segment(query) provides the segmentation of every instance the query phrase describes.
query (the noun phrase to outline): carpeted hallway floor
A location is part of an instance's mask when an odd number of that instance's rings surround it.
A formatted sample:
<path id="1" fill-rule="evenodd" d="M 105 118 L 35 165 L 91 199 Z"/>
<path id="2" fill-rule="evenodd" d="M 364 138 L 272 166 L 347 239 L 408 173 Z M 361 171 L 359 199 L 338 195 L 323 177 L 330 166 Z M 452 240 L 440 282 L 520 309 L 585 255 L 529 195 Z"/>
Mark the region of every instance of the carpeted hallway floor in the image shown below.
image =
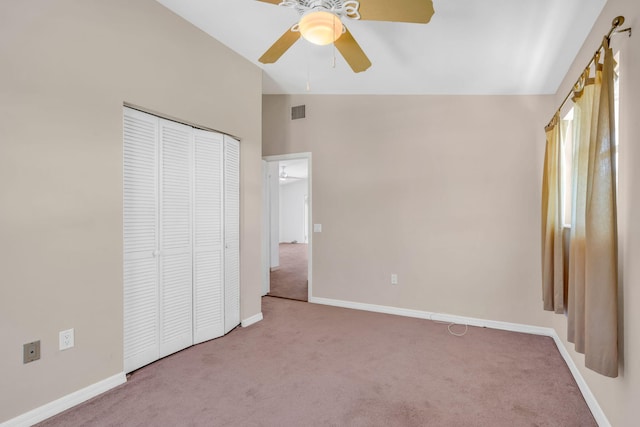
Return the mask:
<path id="1" fill-rule="evenodd" d="M 298 243 L 279 243 L 279 259 L 280 263 L 279 267 L 270 273 L 270 290 L 269 295 L 284 298 L 306 301 L 308 300 L 308 244 Z"/>
<path id="2" fill-rule="evenodd" d="M 597 426 L 574 380 L 551 338 L 489 329 L 470 327 L 466 335 L 459 337 L 449 334 L 446 325 L 424 320 L 317 305 L 282 299 L 265 297 L 263 301 L 264 320 L 247 328 L 238 328 L 224 337 L 195 346 L 136 371 L 125 384 L 45 422 L 43 426 L 495 426 L 554 426 L 571 427 Z"/>

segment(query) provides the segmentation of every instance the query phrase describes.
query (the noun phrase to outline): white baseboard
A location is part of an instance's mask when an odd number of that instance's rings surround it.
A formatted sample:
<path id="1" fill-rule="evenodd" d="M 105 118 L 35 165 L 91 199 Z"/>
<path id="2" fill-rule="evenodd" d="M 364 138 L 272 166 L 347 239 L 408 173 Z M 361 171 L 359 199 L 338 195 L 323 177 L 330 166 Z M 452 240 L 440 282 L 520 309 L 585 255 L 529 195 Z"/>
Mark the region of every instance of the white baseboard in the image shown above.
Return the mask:
<path id="1" fill-rule="evenodd" d="M 338 300 L 324 298 L 312 297 L 309 302 L 320 304 L 360 310 L 376 312 L 415 318 L 460 324 L 465 324 L 470 326 L 485 327 L 495 329 L 526 333 L 537 335 L 550 336 L 554 333 L 553 329 L 528 325 L 466 317 L 461 316 L 394 307 Z"/>
<path id="2" fill-rule="evenodd" d="M 120 373 L 60 398 L 0 424 L 1 427 L 27 427 L 42 421 L 94 397 L 126 382 L 126 377 L 124 373 Z"/>
<path id="3" fill-rule="evenodd" d="M 243 327 L 247 327 L 252 325 L 262 320 L 263 320 L 263 316 L 262 312 L 259 312 L 259 313 L 241 321 L 241 326 Z"/>
<path id="4" fill-rule="evenodd" d="M 539 327 L 529 325 L 489 320 L 445 314 L 386 306 L 316 297 L 311 297 L 308 302 L 319 304 L 366 311 L 416 318 L 482 327 L 552 337 L 558 349 L 570 370 L 584 398 L 596 421 L 600 427 L 611 427 L 607 418 L 563 343 L 553 328 Z"/>

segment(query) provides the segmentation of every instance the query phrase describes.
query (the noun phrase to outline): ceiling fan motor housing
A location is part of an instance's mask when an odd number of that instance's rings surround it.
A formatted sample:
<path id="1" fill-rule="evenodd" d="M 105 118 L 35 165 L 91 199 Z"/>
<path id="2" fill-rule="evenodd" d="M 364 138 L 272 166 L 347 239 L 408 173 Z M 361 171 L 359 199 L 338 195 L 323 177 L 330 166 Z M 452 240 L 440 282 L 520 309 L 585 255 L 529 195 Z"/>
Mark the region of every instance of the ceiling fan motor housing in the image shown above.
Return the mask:
<path id="1" fill-rule="evenodd" d="M 360 5 L 359 1 L 350 0 L 346 1 L 342 0 L 285 0 L 278 5 L 295 9 L 301 16 L 316 11 L 325 11 L 333 14 L 341 18 L 346 17 L 352 19 L 360 19 L 359 9 Z"/>

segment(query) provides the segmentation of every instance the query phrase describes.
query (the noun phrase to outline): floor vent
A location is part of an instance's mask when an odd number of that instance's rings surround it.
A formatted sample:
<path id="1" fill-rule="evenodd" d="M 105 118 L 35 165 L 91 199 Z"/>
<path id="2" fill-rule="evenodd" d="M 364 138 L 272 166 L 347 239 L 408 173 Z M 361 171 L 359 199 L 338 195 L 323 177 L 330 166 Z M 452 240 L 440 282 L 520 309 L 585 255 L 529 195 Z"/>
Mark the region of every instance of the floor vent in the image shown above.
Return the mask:
<path id="1" fill-rule="evenodd" d="M 305 105 L 298 105 L 300 106 L 295 106 L 291 108 L 291 119 L 293 120 L 305 118 Z"/>

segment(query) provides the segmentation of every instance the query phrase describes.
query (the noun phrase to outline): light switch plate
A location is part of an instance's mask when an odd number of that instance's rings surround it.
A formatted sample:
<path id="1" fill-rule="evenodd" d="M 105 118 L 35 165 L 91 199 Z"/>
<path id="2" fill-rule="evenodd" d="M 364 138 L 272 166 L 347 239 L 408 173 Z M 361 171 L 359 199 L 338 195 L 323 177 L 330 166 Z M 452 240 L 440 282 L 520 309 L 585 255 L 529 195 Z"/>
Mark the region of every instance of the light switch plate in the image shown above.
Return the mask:
<path id="1" fill-rule="evenodd" d="M 322 232 L 322 224 L 314 224 L 313 229 L 314 232 L 318 233 Z"/>

